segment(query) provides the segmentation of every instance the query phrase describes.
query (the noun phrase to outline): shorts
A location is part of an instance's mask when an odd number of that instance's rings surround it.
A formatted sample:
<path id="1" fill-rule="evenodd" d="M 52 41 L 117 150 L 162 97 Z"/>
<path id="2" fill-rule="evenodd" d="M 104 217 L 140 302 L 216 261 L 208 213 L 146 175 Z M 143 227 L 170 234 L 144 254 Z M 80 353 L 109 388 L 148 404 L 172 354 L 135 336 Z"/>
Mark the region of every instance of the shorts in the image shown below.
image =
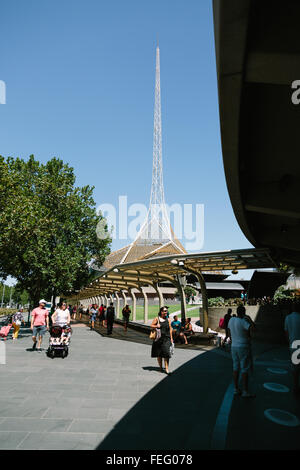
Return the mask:
<path id="1" fill-rule="evenodd" d="M 249 370 L 251 366 L 250 348 L 247 346 L 233 346 L 232 345 L 231 350 L 233 365 L 233 371 L 241 371 L 241 373 L 247 373 Z"/>
<path id="2" fill-rule="evenodd" d="M 46 333 L 47 329 L 45 325 L 41 325 L 39 326 L 33 326 L 33 336 L 36 337 L 37 335 L 42 336 Z"/>
<path id="3" fill-rule="evenodd" d="M 97 318 L 96 314 L 91 316 L 91 321 L 96 321 L 96 316 Z"/>

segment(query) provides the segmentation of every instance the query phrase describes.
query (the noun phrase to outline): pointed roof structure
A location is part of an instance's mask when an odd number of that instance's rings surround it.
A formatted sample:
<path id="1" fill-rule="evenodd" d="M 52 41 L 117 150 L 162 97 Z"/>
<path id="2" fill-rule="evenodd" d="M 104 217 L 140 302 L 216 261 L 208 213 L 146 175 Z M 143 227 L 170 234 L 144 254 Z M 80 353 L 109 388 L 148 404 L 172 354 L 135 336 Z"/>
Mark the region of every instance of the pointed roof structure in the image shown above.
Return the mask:
<path id="1" fill-rule="evenodd" d="M 115 265 L 142 260 L 159 256 L 177 254 L 185 254 L 186 250 L 176 237 L 171 226 L 165 201 L 163 179 L 162 150 L 161 96 L 160 83 L 160 50 L 157 44 L 156 51 L 156 68 L 155 91 L 154 122 L 153 149 L 153 159 L 152 182 L 149 209 L 145 220 L 135 239 L 131 244 L 111 253 L 106 259 L 103 265 L 105 268 L 109 269 Z"/>

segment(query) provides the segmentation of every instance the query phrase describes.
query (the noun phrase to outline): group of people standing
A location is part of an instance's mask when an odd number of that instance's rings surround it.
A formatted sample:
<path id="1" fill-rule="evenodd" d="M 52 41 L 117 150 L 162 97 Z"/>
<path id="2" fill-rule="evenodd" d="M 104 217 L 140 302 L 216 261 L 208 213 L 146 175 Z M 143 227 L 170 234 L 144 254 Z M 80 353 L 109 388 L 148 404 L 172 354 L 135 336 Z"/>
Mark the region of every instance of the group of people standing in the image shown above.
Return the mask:
<path id="1" fill-rule="evenodd" d="M 90 319 L 91 327 L 92 330 L 95 329 L 95 322 L 98 318 L 101 326 L 105 327 L 105 323 L 106 324 L 107 330 L 107 335 L 111 335 L 113 331 L 113 325 L 115 317 L 115 310 L 112 301 L 107 309 L 103 304 L 98 308 L 97 304 L 92 304 L 92 305 L 89 310 Z"/>
<path id="2" fill-rule="evenodd" d="M 88 311 L 90 317 L 91 329 L 95 329 L 95 323 L 98 318 L 101 326 L 107 328 L 107 333 L 108 335 L 112 334 L 113 330 L 113 325 L 115 317 L 115 309 L 112 301 L 108 308 L 103 304 L 98 308 L 98 304 L 92 304 Z M 123 321 L 124 331 L 127 332 L 128 325 L 130 318 L 131 311 L 129 305 L 125 305 L 125 306 L 122 310 Z"/>

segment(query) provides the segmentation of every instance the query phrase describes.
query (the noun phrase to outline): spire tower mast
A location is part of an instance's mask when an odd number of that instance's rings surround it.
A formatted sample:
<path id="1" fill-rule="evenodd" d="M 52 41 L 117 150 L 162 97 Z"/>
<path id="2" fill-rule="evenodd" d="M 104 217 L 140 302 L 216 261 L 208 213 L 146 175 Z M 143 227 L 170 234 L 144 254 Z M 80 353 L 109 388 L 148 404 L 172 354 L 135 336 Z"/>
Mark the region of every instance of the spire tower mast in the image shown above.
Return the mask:
<path id="1" fill-rule="evenodd" d="M 155 95 L 154 112 L 153 153 L 152 183 L 151 188 L 150 203 L 146 218 L 139 231 L 134 241 L 129 245 L 109 255 L 106 260 L 106 266 L 115 265 L 117 262 L 121 264 L 135 260 L 151 258 L 151 257 L 172 254 L 182 254 L 187 252 L 175 236 L 171 227 L 165 201 L 163 179 L 162 148 L 162 130 L 161 107 L 160 70 L 160 50 L 157 44 L 156 51 Z"/>

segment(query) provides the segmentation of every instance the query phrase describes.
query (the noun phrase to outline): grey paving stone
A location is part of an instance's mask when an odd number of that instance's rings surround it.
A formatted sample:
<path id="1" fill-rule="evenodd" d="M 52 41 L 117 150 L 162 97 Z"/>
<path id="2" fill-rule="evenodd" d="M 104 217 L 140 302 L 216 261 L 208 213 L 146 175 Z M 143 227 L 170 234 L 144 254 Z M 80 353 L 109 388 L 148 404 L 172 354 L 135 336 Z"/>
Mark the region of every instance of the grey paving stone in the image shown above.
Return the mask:
<path id="1" fill-rule="evenodd" d="M 5 377 L 0 377 L 1 382 L 0 383 L 0 395 L 2 391 L 9 391 L 14 389 L 15 384 L 10 382 L 5 382 Z"/>
<path id="2" fill-rule="evenodd" d="M 69 432 L 92 433 L 103 433 L 105 434 L 109 432 L 113 429 L 115 422 L 113 421 L 94 419 L 95 420 L 87 419 L 83 419 L 79 420 L 75 419 L 72 423 L 69 429 L 68 430 Z"/>
<path id="3" fill-rule="evenodd" d="M 23 383 L 19 384 L 13 384 L 12 388 L 10 389 L 11 393 L 17 393 L 21 392 L 25 393 L 27 392 L 31 393 L 35 390 L 36 391 L 40 391 L 41 389 L 42 384 L 40 383 L 32 384 L 26 383 Z"/>
<path id="4" fill-rule="evenodd" d="M 139 400 L 144 394 L 143 392 L 133 391 L 126 391 L 124 392 L 120 391 L 116 391 L 113 395 L 113 399 L 116 400 L 124 399 L 127 400 Z"/>
<path id="5" fill-rule="evenodd" d="M 125 416 L 131 408 L 110 408 L 108 412 L 108 416 L 107 419 L 109 420 L 113 420 L 117 422 Z"/>
<path id="6" fill-rule="evenodd" d="M 30 433 L 18 448 L 20 449 L 51 450 L 94 450 L 104 437 L 104 434 L 82 433 L 50 433 L 46 432 L 44 433 Z"/>
<path id="7" fill-rule="evenodd" d="M 44 431 L 53 432 L 62 432 L 67 431 L 72 421 L 73 420 L 53 419 L 24 418 L 9 418 L 4 420 L 1 424 L 1 431 L 23 431 L 32 432 L 33 430 L 36 432 L 46 432 Z"/>
<path id="8" fill-rule="evenodd" d="M 115 391 L 116 385 L 114 384 L 109 384 L 110 386 L 110 392 L 109 390 L 103 391 L 102 386 L 91 384 L 89 391 L 93 392 L 97 392 L 101 393 L 101 396 L 108 398 L 109 398 L 112 396 L 113 392 L 114 389 Z"/>
<path id="9" fill-rule="evenodd" d="M 47 384 L 42 385 L 39 390 L 40 390 L 41 395 L 44 391 L 52 391 L 54 392 L 58 390 L 58 389 L 64 391 L 70 391 L 74 389 L 75 386 L 77 390 L 78 390 L 82 392 L 88 391 L 90 386 L 91 385 L 87 383 L 75 384 L 77 385 L 72 384 L 68 384 L 60 383 L 59 380 L 57 384 L 55 381 L 53 383 Z"/>
<path id="10" fill-rule="evenodd" d="M 165 378 L 155 372 L 142 369 L 156 364 L 151 360 L 148 346 L 105 338 L 82 328 L 74 329 L 69 356 L 64 360 L 59 358 L 51 360 L 43 353 L 28 353 L 24 350 L 32 344 L 26 338 L 20 339 L 19 345 L 24 344 L 24 348 L 15 349 L 10 356 L 10 364 L 4 373 L 0 371 L 0 421 L 5 427 L 2 432 L 9 433 L 22 433 L 23 442 L 12 441 L 12 448 L 18 446 L 22 449 L 95 449 L 106 435 L 112 431 L 122 417 L 127 415 L 147 392 L 158 384 Z M 7 374 L 7 384 L 1 389 L 1 385 L 5 380 L 5 374 Z M 170 391 L 163 388 L 163 393 L 167 396 Z M 43 343 L 45 348 L 48 340 Z M 19 375 L 20 381 L 16 380 Z"/>
<path id="11" fill-rule="evenodd" d="M 14 449 L 18 448 L 17 447 L 23 440 L 27 435 L 29 433 L 25 432 L 18 432 L 4 431 L 0 431 L 0 449 L 7 450 Z"/>
<path id="12" fill-rule="evenodd" d="M 46 375 L 35 374 L 37 375 L 32 375 L 28 377 L 27 378 L 25 382 L 32 385 L 36 384 L 40 385 L 53 383 L 54 380 L 58 380 L 59 379 L 60 384 L 72 384 L 74 381 L 74 376 L 66 377 L 51 376 L 44 374 Z"/>
<path id="13" fill-rule="evenodd" d="M 51 418 L 78 419 L 82 418 L 83 419 L 106 419 L 108 415 L 108 410 L 106 409 L 83 407 L 77 408 L 73 407 L 67 408 L 68 407 L 61 408 L 57 407 L 53 408 L 50 407 L 46 413 L 43 417 L 46 418 Z"/>

